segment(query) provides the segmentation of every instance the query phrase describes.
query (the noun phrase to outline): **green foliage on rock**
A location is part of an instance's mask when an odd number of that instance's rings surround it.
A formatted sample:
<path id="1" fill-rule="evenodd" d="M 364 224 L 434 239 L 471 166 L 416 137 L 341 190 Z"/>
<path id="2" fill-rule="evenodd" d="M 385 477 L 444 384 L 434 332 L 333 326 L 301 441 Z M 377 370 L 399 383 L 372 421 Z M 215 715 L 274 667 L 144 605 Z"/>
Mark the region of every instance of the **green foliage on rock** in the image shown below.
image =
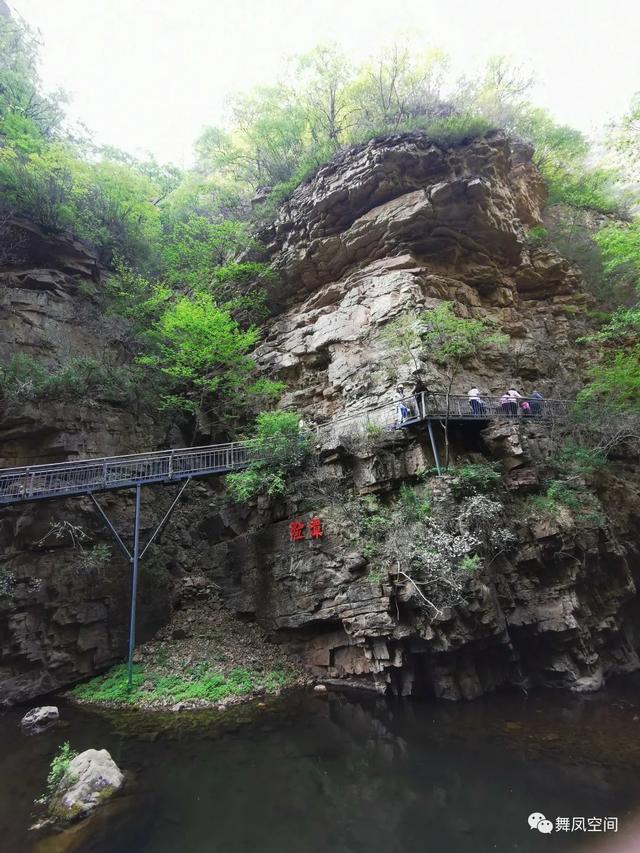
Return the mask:
<path id="1" fill-rule="evenodd" d="M 498 331 L 491 320 L 458 317 L 455 313 L 453 303 L 445 301 L 432 310 L 424 312 L 420 317 L 420 337 L 432 360 L 445 367 L 451 384 L 464 360 L 469 358 L 486 348 L 503 346 L 508 340 L 508 336 Z"/>
<path id="2" fill-rule="evenodd" d="M 451 487 L 456 482 L 454 476 L 438 479 L 438 489 L 431 491 L 425 486 L 402 485 L 397 496 L 387 500 L 374 496 L 356 497 L 333 509 L 334 523 L 352 538 L 354 546 L 369 562 L 369 583 L 392 583 L 404 600 L 427 608 L 432 617 L 443 617 L 446 608 L 465 603 L 471 579 L 481 571 L 493 557 L 512 546 L 515 540 L 505 521 L 503 507 L 500 501 L 474 492 L 457 500 Z"/>
<path id="3" fill-rule="evenodd" d="M 640 409 L 640 344 L 628 350 L 615 350 L 604 354 L 601 361 L 589 368 L 590 382 L 578 395 L 578 403 L 588 406 L 590 401 L 597 400 L 607 405 L 610 410 L 610 416 L 614 416 L 614 409 Z"/>
<path id="4" fill-rule="evenodd" d="M 101 297 L 107 312 L 123 315 L 130 323 L 129 353 L 145 371 L 143 383 L 163 404 L 214 420 L 216 429 L 232 434 L 240 420 L 273 402 L 280 386 L 254 379 L 249 358 L 259 336 L 258 327 L 267 314 L 267 288 L 278 289 L 276 276 L 266 265 L 255 231 L 270 221 L 301 180 L 346 147 L 388 132 L 424 130 L 436 144 L 445 147 L 467 142 L 498 126 L 535 144 L 535 159 L 550 186 L 550 201 L 603 211 L 614 209 L 608 194 L 612 173 L 589 166 L 589 146 L 582 133 L 556 123 L 528 100 L 532 79 L 503 56 L 491 57 L 480 75 L 447 88 L 448 57 L 441 51 L 416 49 L 409 43 L 393 45 L 356 66 L 336 46 L 324 45 L 292 59 L 280 82 L 231 97 L 226 126 L 206 129 L 196 144 L 197 167 L 186 172 L 150 159 L 140 160 L 112 147 L 99 146 L 64 129 L 64 93 L 44 93 L 38 72 L 38 38 L 23 22 L 0 17 L 0 213 L 26 215 L 50 229 L 66 229 L 96 245 L 102 262 L 113 266 L 115 273 Z M 482 320 L 458 317 L 444 306 L 422 316 L 418 344 L 429 348 L 450 379 L 458 365 L 499 336 Z M 637 276 L 635 225 L 601 231 L 598 243 L 611 275 Z M 634 106 L 620 128 L 616 144 L 628 153 L 636 150 Z M 33 385 L 54 388 L 47 366 L 33 369 Z M 251 196 L 260 187 L 264 200 L 252 207 Z M 615 359 L 605 367 L 620 372 Z M 91 383 L 77 382 L 89 395 Z M 414 356 L 410 341 L 404 357 Z M 16 365 L 8 365 L 8 383 Z"/>
<path id="5" fill-rule="evenodd" d="M 248 502 L 260 495 L 272 497 L 285 493 L 287 478 L 294 470 L 302 465 L 310 449 L 310 436 L 300 430 L 298 416 L 292 413 L 276 411 L 262 413 L 257 417 L 255 433 L 251 440 L 250 459 L 247 469 L 227 476 L 226 485 L 233 500 L 240 503 Z"/>
<path id="6" fill-rule="evenodd" d="M 170 303 L 152 327 L 149 352 L 139 357 L 139 363 L 157 369 L 171 381 L 174 390 L 164 396 L 164 404 L 193 413 L 203 408 L 208 399 L 208 408 L 218 404 L 223 419 L 226 405 L 228 415 L 238 416 L 244 406 L 251 400 L 264 403 L 277 397 L 282 389 L 281 383 L 262 379 L 250 380 L 255 366 L 249 354 L 259 337 L 258 328 L 241 329 L 228 310 L 217 305 L 212 296 L 204 292 L 199 292 L 191 297 L 184 296 Z"/>
<path id="7" fill-rule="evenodd" d="M 568 439 L 562 446 L 551 462 L 552 466 L 560 473 L 566 476 L 583 477 L 592 475 L 606 464 L 606 455 L 597 448 L 591 448 L 572 439 Z"/>
<path id="8" fill-rule="evenodd" d="M 47 790 L 46 799 L 50 799 L 53 795 L 62 779 L 67 771 L 72 760 L 78 755 L 77 751 L 72 749 L 68 741 L 60 746 L 51 762 L 49 772 L 47 778 Z"/>
<path id="9" fill-rule="evenodd" d="M 613 316 L 597 333 L 585 340 L 600 344 L 600 359 L 589 368 L 590 381 L 578 396 L 578 403 L 582 406 L 588 406 L 595 401 L 606 404 L 612 411 L 616 409 L 640 411 L 640 346 L 638 342 L 640 334 L 640 307 L 635 307 L 630 309 L 620 309 Z"/>
<path id="10" fill-rule="evenodd" d="M 48 368 L 32 357 L 25 354 L 16 354 L 0 366 L 0 397 L 7 402 L 47 400 L 78 400 L 90 397 L 123 400 L 138 396 L 140 372 L 130 366 L 108 365 L 87 357 L 70 359 L 58 368 Z"/>
<path id="11" fill-rule="evenodd" d="M 606 272 L 615 280 L 627 285 L 630 291 L 640 294 L 640 219 L 635 218 L 631 223 L 614 225 L 602 228 L 594 237 L 602 253 Z"/>
<path id="12" fill-rule="evenodd" d="M 572 479 L 556 480 L 547 481 L 545 494 L 529 496 L 525 504 L 525 512 L 528 517 L 536 519 L 556 518 L 560 510 L 564 508 L 570 511 L 576 527 L 602 527 L 605 523 L 605 517 L 599 498 L 578 480 Z"/>
<path id="13" fill-rule="evenodd" d="M 448 472 L 452 475 L 451 488 L 457 498 L 467 497 L 476 494 L 484 494 L 495 492 L 501 481 L 501 475 L 494 464 L 480 463 L 470 463 L 454 468 Z"/>

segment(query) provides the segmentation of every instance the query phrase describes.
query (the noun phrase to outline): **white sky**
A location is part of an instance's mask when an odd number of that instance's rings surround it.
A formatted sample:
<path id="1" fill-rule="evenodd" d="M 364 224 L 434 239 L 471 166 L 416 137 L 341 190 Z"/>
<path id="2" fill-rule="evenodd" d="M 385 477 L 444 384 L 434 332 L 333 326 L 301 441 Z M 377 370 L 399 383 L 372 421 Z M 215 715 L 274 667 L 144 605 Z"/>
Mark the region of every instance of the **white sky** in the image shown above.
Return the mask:
<path id="1" fill-rule="evenodd" d="M 84 121 L 95 133 L 98 142 L 113 144 L 131 151 L 151 151 L 160 159 L 188 165 L 193 142 L 203 125 L 220 121 L 225 96 L 234 90 L 274 80 L 284 58 L 327 41 L 337 41 L 357 60 L 365 58 L 399 31 L 420 31 L 428 43 L 448 51 L 459 71 L 470 71 L 492 53 L 506 53 L 533 69 L 539 82 L 534 100 L 550 109 L 558 119 L 589 132 L 625 110 L 633 93 L 640 89 L 640 2 L 636 0 L 418 0 L 8 0 L 12 8 L 40 30 L 45 43 L 42 72 L 47 88 L 63 87 L 73 93 L 72 115 Z"/>

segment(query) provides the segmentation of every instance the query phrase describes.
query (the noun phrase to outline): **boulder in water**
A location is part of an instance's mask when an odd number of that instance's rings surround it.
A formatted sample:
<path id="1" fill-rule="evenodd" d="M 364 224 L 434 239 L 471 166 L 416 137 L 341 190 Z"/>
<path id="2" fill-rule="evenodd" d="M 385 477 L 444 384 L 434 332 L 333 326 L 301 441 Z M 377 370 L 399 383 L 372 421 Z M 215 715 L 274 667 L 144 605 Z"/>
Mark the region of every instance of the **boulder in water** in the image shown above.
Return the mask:
<path id="1" fill-rule="evenodd" d="M 22 719 L 20 724 L 23 730 L 30 734 L 34 734 L 42 732 L 54 724 L 59 718 L 59 709 L 55 706 L 40 706 L 32 709 L 26 713 Z"/>
<path id="2" fill-rule="evenodd" d="M 89 749 L 76 756 L 69 764 L 53 795 L 49 809 L 52 816 L 57 820 L 66 822 L 84 817 L 122 788 L 124 781 L 124 776 L 106 749 L 99 750 Z"/>

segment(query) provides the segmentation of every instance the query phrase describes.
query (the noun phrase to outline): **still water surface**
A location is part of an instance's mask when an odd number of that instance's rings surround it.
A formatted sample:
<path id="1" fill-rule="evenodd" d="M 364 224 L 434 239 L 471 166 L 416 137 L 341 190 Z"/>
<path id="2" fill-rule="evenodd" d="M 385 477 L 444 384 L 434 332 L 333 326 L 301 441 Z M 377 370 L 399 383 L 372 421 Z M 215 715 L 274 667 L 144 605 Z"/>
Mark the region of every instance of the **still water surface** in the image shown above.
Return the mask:
<path id="1" fill-rule="evenodd" d="M 634 836 L 634 817 L 640 818 L 640 679 L 630 679 L 593 696 L 580 697 L 563 693 L 503 694 L 460 705 L 332 694 L 323 697 L 296 694 L 261 712 L 253 721 L 221 726 L 217 715 L 105 715 L 62 705 L 64 725 L 34 737 L 23 737 L 18 728 L 19 712 L 10 712 L 0 719 L 0 850 L 9 852 L 70 853 L 389 853 L 481 853 L 488 851 L 610 850 L 607 840 L 616 842 L 615 852 L 640 853 L 640 826 Z M 31 803 L 42 792 L 51 756 L 65 739 L 77 750 L 106 747 L 129 778 L 125 794 L 70 832 L 39 837 L 27 832 L 33 813 Z M 557 816 L 619 817 L 620 833 L 555 832 L 548 836 L 528 827 L 527 816 L 540 811 L 553 821 Z"/>

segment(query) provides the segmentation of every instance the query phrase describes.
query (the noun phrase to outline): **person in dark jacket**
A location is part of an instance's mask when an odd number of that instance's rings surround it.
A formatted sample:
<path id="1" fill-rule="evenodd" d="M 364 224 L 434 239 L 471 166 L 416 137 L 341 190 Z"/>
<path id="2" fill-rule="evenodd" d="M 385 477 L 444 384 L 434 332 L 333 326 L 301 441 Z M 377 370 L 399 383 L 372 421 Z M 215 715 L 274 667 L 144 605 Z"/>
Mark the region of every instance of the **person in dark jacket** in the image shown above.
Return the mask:
<path id="1" fill-rule="evenodd" d="M 534 416 L 542 416 L 543 412 L 544 405 L 543 404 L 544 398 L 538 391 L 534 391 L 530 396 L 529 400 L 530 406 L 530 414 Z"/>

